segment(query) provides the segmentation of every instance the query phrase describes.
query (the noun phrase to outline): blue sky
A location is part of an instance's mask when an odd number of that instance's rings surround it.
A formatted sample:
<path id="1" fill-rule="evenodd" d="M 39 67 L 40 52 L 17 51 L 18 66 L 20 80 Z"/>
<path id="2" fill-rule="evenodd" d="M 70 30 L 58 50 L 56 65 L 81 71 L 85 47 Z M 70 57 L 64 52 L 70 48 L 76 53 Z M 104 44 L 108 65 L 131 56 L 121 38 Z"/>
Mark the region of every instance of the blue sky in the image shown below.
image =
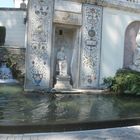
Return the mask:
<path id="1" fill-rule="evenodd" d="M 0 7 L 13 7 L 14 5 L 13 4 L 13 0 L 0 0 Z"/>

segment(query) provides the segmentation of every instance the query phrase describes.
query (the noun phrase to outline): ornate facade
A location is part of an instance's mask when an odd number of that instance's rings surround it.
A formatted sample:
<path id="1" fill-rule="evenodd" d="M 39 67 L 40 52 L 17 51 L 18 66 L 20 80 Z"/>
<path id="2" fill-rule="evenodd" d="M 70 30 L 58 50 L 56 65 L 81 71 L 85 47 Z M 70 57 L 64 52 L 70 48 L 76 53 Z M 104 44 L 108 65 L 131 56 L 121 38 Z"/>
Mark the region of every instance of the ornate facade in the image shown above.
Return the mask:
<path id="1" fill-rule="evenodd" d="M 54 5 L 54 1 L 52 0 L 42 1 L 44 0 L 31 0 L 29 3 L 28 31 L 28 44 L 26 56 L 26 75 L 25 88 L 29 89 L 31 88 L 35 89 L 39 87 L 44 88 L 49 88 L 50 80 L 50 60 L 51 54 L 50 56 L 51 50 L 51 46 L 52 40 L 51 42 L 52 27 L 53 9 Z"/>
<path id="2" fill-rule="evenodd" d="M 127 17 L 128 12 L 133 9 L 133 13 L 139 13 L 139 9 L 131 7 L 135 6 L 135 3 L 129 7 L 130 1 L 126 6 L 126 1 L 121 1 L 120 3 L 117 1 L 111 1 L 107 0 L 103 1 L 85 0 L 80 1 L 76 0 L 69 0 L 65 1 L 61 0 L 30 0 L 28 8 L 28 21 L 27 23 L 28 29 L 26 57 L 26 67 L 25 88 L 26 90 L 47 89 L 54 88 L 56 83 L 59 81 L 59 85 L 62 85 L 61 89 L 68 87 L 76 88 L 89 89 L 99 88 L 103 78 L 112 75 L 114 75 L 117 70 L 123 66 L 123 53 L 124 51 L 122 45 L 123 44 L 121 36 L 124 32 L 126 28 L 122 28 L 120 23 L 124 18 L 123 16 Z M 68 69 L 66 77 L 58 76 L 56 54 L 61 47 L 64 47 L 64 51 L 66 55 L 67 59 L 67 67 Z M 128 21 L 123 21 L 124 27 L 127 27 L 130 21 L 140 18 L 137 16 L 130 18 L 126 19 L 133 19 Z M 118 8 L 120 8 L 123 14 L 117 13 L 119 11 Z M 124 12 L 125 8 L 128 10 Z M 118 32 L 118 31 L 120 31 L 120 37 Z M 103 8 L 107 6 L 108 8 Z"/>
<path id="3" fill-rule="evenodd" d="M 54 80 L 56 76 L 55 71 L 52 75 L 50 71 L 55 69 L 57 64 L 51 66 L 51 61 L 54 55 L 52 42 L 53 39 L 52 32 L 57 24 L 61 24 L 61 30 L 64 30 L 63 24 L 65 26 L 65 30 L 71 28 L 77 30 L 77 34 L 81 32 L 82 38 L 79 40 L 78 46 L 75 45 L 70 43 L 66 45 L 62 44 L 59 46 L 63 45 L 66 51 L 70 50 L 71 55 L 67 54 L 68 60 L 69 75 L 71 76 L 71 84 L 78 83 L 76 88 L 97 88 L 99 83 L 99 75 L 100 53 L 101 29 L 102 11 L 102 7 L 88 4 L 77 4 L 75 10 L 78 13 L 72 13 L 75 11 L 61 11 L 58 6 L 58 9 L 54 10 L 54 1 L 50 0 L 44 1 L 46 0 L 32 0 L 29 2 L 29 6 L 28 13 L 29 11 L 28 20 L 28 43 L 26 57 L 26 72 L 25 89 L 37 89 L 52 88 L 51 85 L 54 85 Z M 74 55 L 75 52 L 79 57 L 77 58 L 78 64 L 72 64 L 72 59 L 77 59 Z M 73 38 L 73 41 L 76 42 L 76 37 L 73 37 L 74 33 L 73 35 L 69 37 L 64 39 L 66 41 L 60 41 L 64 42 Z M 62 5 L 66 9 L 67 7 L 67 1 Z M 74 75 L 78 75 L 77 81 L 75 83 Z M 72 70 L 79 66 L 81 70 Z M 69 2 L 70 5 L 74 3 Z M 54 48 L 59 47 L 55 45 Z M 67 47 L 71 44 L 71 47 Z M 78 31 L 79 27 L 81 29 Z M 75 48 L 80 47 L 77 49 Z M 82 8 L 83 5 L 83 10 Z"/>
<path id="4" fill-rule="evenodd" d="M 81 57 L 80 76 L 80 86 L 83 88 L 97 88 L 98 86 L 99 68 L 100 60 L 101 38 L 101 31 L 102 13 L 102 7 L 96 6 L 94 5 L 84 4 L 83 11 L 83 21 L 82 36 L 82 40 Z"/>

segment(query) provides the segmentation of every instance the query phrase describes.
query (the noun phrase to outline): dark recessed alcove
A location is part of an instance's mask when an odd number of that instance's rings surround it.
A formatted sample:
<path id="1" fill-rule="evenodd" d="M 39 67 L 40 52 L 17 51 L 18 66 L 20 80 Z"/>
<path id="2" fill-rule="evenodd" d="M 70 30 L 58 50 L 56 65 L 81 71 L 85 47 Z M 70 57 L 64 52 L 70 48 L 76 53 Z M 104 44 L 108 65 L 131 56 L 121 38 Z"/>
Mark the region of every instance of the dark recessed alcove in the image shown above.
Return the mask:
<path id="1" fill-rule="evenodd" d="M 6 28 L 4 26 L 0 26 L 0 46 L 4 45 L 5 41 L 6 33 Z"/>

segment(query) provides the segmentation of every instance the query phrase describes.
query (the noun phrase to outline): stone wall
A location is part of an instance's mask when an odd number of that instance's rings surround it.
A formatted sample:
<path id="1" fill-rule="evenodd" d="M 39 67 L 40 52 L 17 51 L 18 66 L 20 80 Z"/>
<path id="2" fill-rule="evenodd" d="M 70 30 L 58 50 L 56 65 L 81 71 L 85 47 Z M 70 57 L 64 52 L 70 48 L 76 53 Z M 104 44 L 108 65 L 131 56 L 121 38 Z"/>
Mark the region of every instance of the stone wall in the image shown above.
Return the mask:
<path id="1" fill-rule="evenodd" d="M 83 7 L 83 17 L 82 36 L 82 42 L 81 49 L 80 72 L 80 87 L 85 89 L 89 88 L 91 89 L 100 87 L 99 86 L 99 76 L 100 66 L 99 68 L 100 60 L 101 41 L 102 19 L 102 7 L 94 5 L 86 4 L 84 4 Z"/>
<path id="2" fill-rule="evenodd" d="M 8 48 L 9 47 L 13 46 L 19 48 L 24 48 L 25 46 L 25 37 L 26 25 L 24 23 L 25 14 L 26 14 L 24 10 L 11 8 L 7 9 L 9 8 L 0 8 L 0 26 L 5 26 L 6 28 L 6 33 L 5 44 Z"/>
<path id="3" fill-rule="evenodd" d="M 28 10 L 28 28 L 27 33 L 28 37 L 28 41 L 27 43 L 28 45 L 26 53 L 26 71 L 25 86 L 25 90 L 44 89 L 49 88 L 50 86 L 50 74 L 51 72 L 50 67 L 51 57 L 52 37 L 52 30 L 53 26 L 52 21 L 53 23 L 54 4 L 54 0 L 48 0 L 44 1 L 36 0 L 31 0 L 29 1 Z"/>
<path id="4" fill-rule="evenodd" d="M 128 26 L 129 25 L 133 22 L 136 21 L 140 21 L 140 15 L 135 13 L 121 10 L 114 9 L 112 8 L 104 7 L 103 10 L 103 14 L 102 33 L 102 40 L 101 55 L 100 74 L 100 83 L 102 83 L 103 78 L 111 76 L 114 76 L 117 70 L 121 68 L 123 68 L 124 56 L 124 52 L 125 36 L 126 30 Z"/>

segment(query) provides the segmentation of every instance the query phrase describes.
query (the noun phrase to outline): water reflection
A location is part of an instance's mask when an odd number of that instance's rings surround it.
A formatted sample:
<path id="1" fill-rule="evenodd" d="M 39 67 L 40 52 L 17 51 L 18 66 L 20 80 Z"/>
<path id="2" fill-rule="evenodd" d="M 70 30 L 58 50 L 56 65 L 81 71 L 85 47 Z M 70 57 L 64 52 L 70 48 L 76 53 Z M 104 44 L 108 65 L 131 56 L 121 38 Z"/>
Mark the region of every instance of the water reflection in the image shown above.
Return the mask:
<path id="1" fill-rule="evenodd" d="M 1 92 L 0 90 L 0 124 L 43 124 L 62 123 L 83 122 L 109 120 L 124 118 L 135 117 L 140 117 L 140 98 L 124 97 L 118 97 L 103 95 L 87 95 L 83 94 L 79 95 L 67 95 L 69 94 L 61 95 L 57 95 L 57 97 L 53 98 L 50 96 L 44 95 L 40 95 L 36 93 L 30 94 L 24 94 L 14 89 L 14 93 L 11 93 L 12 90 L 8 92 Z"/>

